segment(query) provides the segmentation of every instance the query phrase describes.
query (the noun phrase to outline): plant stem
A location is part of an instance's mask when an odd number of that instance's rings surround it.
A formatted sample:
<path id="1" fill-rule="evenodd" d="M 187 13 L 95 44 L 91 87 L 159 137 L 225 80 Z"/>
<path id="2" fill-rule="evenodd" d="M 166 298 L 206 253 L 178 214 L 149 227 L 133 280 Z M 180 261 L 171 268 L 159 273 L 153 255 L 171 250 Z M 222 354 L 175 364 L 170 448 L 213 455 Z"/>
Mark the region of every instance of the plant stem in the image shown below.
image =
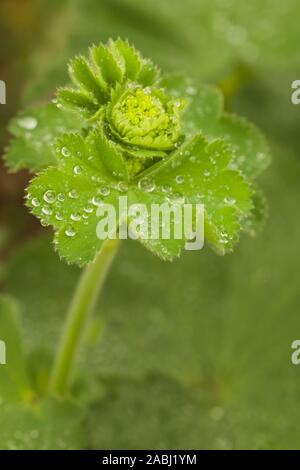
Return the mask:
<path id="1" fill-rule="evenodd" d="M 72 368 L 84 329 L 88 319 L 95 306 L 98 297 L 100 293 L 118 248 L 119 240 L 106 240 L 95 260 L 86 267 L 82 274 L 70 305 L 61 341 L 54 364 L 50 384 L 51 391 L 56 394 L 61 395 L 66 393 L 68 389 Z"/>

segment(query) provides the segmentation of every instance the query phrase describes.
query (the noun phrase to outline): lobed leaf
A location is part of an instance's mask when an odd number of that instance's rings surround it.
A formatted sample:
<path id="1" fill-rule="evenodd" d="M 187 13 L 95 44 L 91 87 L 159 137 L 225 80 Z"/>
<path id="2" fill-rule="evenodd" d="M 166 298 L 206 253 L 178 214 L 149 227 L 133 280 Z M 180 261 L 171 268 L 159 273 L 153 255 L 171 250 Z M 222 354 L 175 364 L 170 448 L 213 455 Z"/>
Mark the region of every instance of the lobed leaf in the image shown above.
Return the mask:
<path id="1" fill-rule="evenodd" d="M 53 145 L 56 138 L 67 130 L 71 132 L 79 129 L 83 126 L 79 118 L 65 110 L 58 109 L 54 104 L 49 104 L 40 106 L 29 111 L 20 113 L 17 117 L 12 119 L 9 126 L 9 130 L 15 137 L 6 151 L 5 158 L 7 164 L 12 171 L 16 171 L 23 168 L 27 168 L 32 171 L 37 171 L 57 162 Z"/>
<path id="2" fill-rule="evenodd" d="M 1 404 L 4 400 L 6 402 L 22 400 L 27 400 L 31 398 L 33 394 L 30 384 L 22 344 L 21 330 L 18 306 L 15 301 L 5 296 L 0 296 L 0 334 L 1 344 L 1 352 L 4 353 L 6 364 L 0 364 L 0 386 Z M 3 342 L 6 350 L 2 350 Z"/>

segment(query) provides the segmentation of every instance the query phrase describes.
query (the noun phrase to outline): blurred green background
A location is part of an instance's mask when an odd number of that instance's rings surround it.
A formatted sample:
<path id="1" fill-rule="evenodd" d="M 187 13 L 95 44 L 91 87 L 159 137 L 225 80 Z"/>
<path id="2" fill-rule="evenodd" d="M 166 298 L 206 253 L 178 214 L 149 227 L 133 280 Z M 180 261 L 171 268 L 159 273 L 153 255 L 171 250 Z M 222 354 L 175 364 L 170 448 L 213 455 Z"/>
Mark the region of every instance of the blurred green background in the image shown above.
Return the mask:
<path id="1" fill-rule="evenodd" d="M 0 448 L 177 449 L 273 449 L 300 448 L 300 368 L 291 364 L 291 342 L 300 337 L 300 226 L 299 215 L 300 193 L 300 108 L 291 104 L 291 82 L 300 78 L 299 4 L 298 0 L 253 0 L 249 2 L 232 0 L 0 0 L 0 78 L 7 82 L 7 105 L 0 107 L 0 147 L 3 152 L 10 138 L 6 129 L 10 117 L 24 107 L 51 98 L 56 87 L 67 81 L 66 60 L 94 43 L 118 36 L 128 39 L 166 71 L 181 71 L 198 80 L 220 85 L 225 95 L 227 109 L 250 118 L 264 131 L 271 148 L 273 163 L 260 182 L 266 193 L 270 208 L 270 215 L 263 232 L 255 239 L 244 238 L 233 255 L 218 257 L 206 248 L 198 253 L 186 252 L 180 260 L 170 264 L 159 261 L 136 243 L 124 242 L 109 278 L 96 315 L 92 322 L 77 364 L 74 391 L 77 399 L 66 403 L 45 402 L 32 409 L 12 400 L 10 404 L 0 398 Z M 23 206 L 23 191 L 30 176 L 26 172 L 10 175 L 2 165 L 0 176 L 0 283 L 10 308 L 21 310 L 24 348 L 29 359 L 31 377 L 42 396 L 53 354 L 79 271 L 60 262 L 52 247 L 50 233 L 40 227 Z"/>

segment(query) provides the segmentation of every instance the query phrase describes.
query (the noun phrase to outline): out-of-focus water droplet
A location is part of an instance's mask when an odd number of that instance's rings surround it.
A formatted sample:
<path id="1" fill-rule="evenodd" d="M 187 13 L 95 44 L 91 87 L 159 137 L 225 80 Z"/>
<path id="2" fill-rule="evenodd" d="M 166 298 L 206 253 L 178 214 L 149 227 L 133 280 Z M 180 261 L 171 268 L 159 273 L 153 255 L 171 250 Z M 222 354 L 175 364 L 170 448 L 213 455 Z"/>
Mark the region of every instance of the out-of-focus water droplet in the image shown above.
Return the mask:
<path id="1" fill-rule="evenodd" d="M 57 197 L 58 201 L 60 202 L 64 202 L 65 200 L 65 195 L 63 193 L 59 193 Z"/>
<path id="2" fill-rule="evenodd" d="M 63 215 L 60 213 L 56 213 L 55 218 L 57 219 L 55 220 L 62 221 L 63 219 Z"/>
<path id="3" fill-rule="evenodd" d="M 30 438 L 33 439 L 37 439 L 39 436 L 39 431 L 37 430 L 32 430 L 30 433 Z"/>
<path id="4" fill-rule="evenodd" d="M 218 406 L 214 406 L 216 407 L 211 408 L 210 412 L 210 416 L 213 421 L 220 421 L 224 416 L 225 412 L 223 408 Z"/>
<path id="5" fill-rule="evenodd" d="M 197 89 L 194 87 L 190 85 L 186 88 L 186 93 L 191 96 L 195 95 L 197 93 Z"/>
<path id="6" fill-rule="evenodd" d="M 37 126 L 38 122 L 36 118 L 27 116 L 29 117 L 23 117 L 18 119 L 18 125 L 22 128 L 28 130 L 34 130 Z"/>
<path id="7" fill-rule="evenodd" d="M 258 161 L 261 161 L 265 159 L 265 154 L 261 152 L 260 152 L 256 154 L 256 157 Z"/>
<path id="8" fill-rule="evenodd" d="M 227 196 L 229 197 L 225 197 L 224 200 L 225 204 L 228 205 L 234 205 L 236 201 L 233 197 Z"/>

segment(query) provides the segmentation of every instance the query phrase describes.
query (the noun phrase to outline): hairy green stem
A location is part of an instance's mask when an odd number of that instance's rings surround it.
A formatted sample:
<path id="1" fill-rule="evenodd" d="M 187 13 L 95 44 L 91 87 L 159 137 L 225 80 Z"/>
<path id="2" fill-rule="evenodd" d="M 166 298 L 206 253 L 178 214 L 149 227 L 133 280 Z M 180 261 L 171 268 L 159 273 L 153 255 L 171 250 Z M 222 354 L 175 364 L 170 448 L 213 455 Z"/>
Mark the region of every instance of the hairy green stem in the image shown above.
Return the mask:
<path id="1" fill-rule="evenodd" d="M 107 240 L 104 244 L 94 262 L 89 264 L 82 274 L 70 305 L 61 341 L 54 364 L 50 384 L 50 390 L 55 394 L 61 395 L 65 394 L 68 390 L 72 369 L 85 325 L 94 307 L 112 263 L 119 244 L 119 240 Z"/>

